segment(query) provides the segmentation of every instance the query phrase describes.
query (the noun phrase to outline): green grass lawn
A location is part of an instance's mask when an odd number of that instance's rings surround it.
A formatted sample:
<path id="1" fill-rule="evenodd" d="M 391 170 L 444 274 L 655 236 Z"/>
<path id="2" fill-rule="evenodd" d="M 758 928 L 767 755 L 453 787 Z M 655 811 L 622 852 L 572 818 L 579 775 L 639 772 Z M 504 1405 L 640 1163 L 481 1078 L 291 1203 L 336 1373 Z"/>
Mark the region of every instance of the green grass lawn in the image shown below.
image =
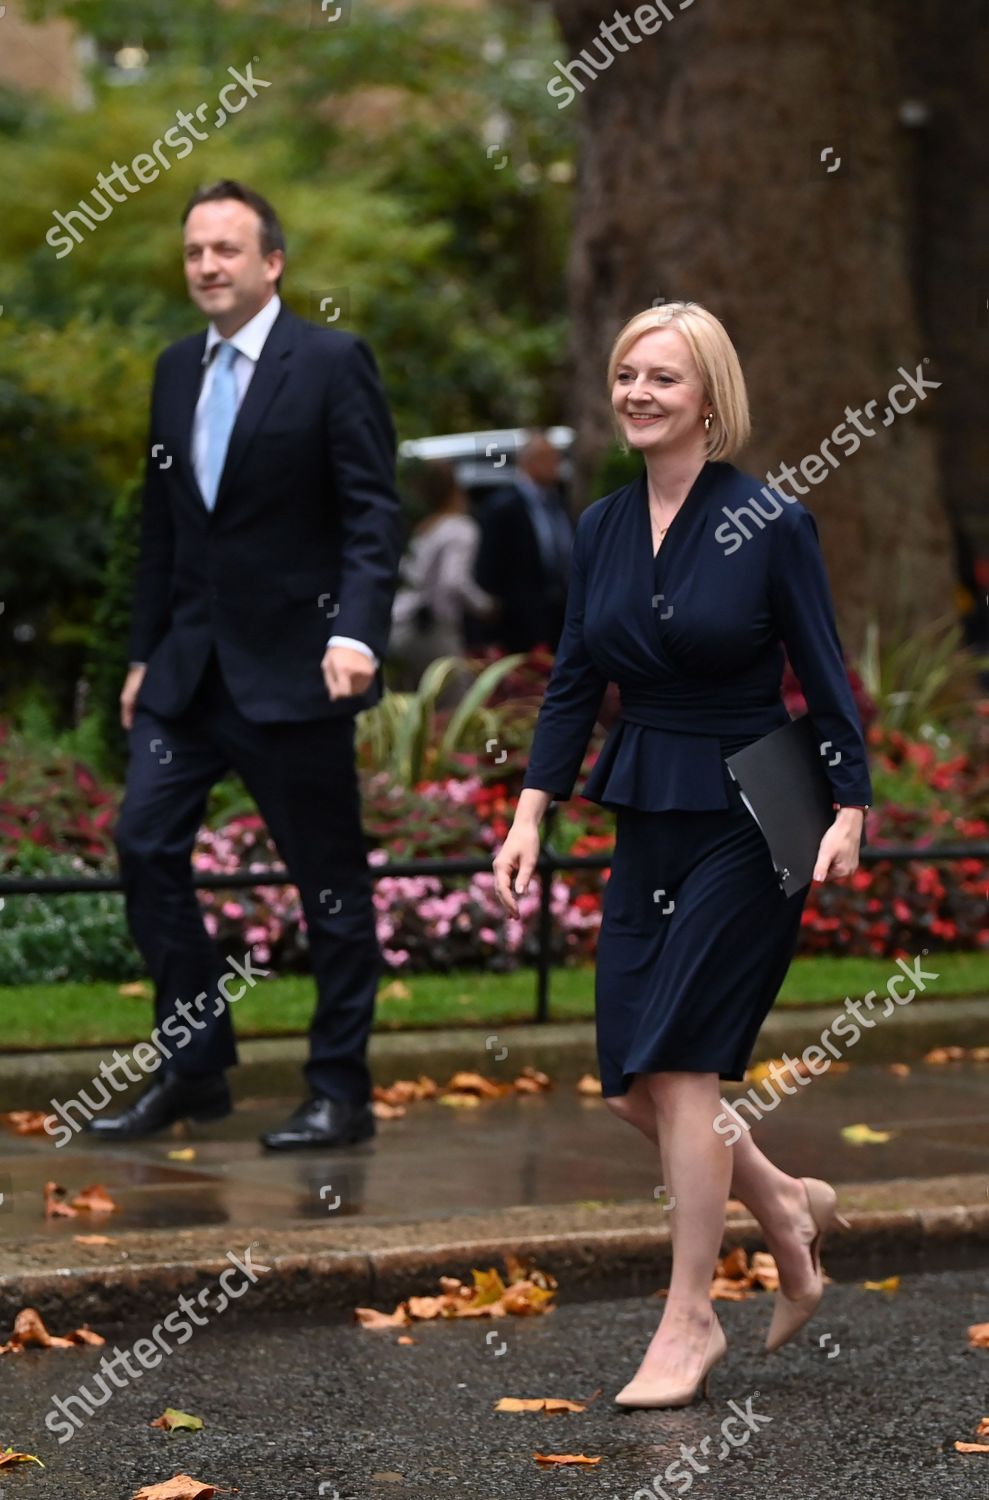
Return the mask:
<path id="1" fill-rule="evenodd" d="M 147 1037 L 152 1023 L 149 999 L 123 997 L 115 983 L 0 987 L 0 1036 L 3 1052 L 131 1043 Z M 525 969 L 508 975 L 469 972 L 414 976 L 398 982 L 391 978 L 382 983 L 377 1008 L 376 1030 L 390 1030 L 455 1025 L 489 1025 L 531 1021 L 535 1011 L 535 972 Z M 782 1007 L 823 1004 L 865 995 L 870 989 L 883 995 L 887 979 L 896 967 L 891 960 L 820 956 L 795 959 L 777 1003 Z M 305 1032 L 313 1005 L 313 985 L 307 977 L 293 976 L 262 981 L 232 1008 L 239 1037 L 291 1035 Z M 939 977 L 924 991 L 927 998 L 989 995 L 989 953 L 944 953 L 924 961 L 927 972 L 936 971 Z M 593 1018 L 594 970 L 589 967 L 555 970 L 551 974 L 550 1014 L 553 1021 Z"/>

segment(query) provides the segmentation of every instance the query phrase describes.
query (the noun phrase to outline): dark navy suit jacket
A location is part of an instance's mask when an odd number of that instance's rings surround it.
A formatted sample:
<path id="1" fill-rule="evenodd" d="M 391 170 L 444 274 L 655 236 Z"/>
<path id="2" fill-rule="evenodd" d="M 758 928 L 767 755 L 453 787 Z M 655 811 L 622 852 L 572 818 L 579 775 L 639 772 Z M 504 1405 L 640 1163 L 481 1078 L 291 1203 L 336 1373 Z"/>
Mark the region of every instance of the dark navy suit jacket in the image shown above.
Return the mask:
<path id="1" fill-rule="evenodd" d="M 730 784 L 723 756 L 789 721 L 780 693 L 785 647 L 807 701 L 837 803 L 867 804 L 873 800 L 862 726 L 849 685 L 815 518 L 798 500 L 788 501 L 728 463 L 706 461 L 657 552 L 653 554 L 645 470 L 634 482 L 592 504 L 580 516 L 575 534 L 565 625 L 538 720 L 524 783 L 567 799 L 572 792 L 608 681 L 619 685 L 621 712 L 581 794 L 606 805 L 652 810 L 725 808 Z"/>
<path id="2" fill-rule="evenodd" d="M 401 550 L 400 501 L 394 484 L 395 433 L 373 355 L 363 339 L 310 324 L 283 305 L 269 333 L 233 427 L 214 511 L 206 510 L 191 459 L 191 435 L 202 375 L 206 330 L 166 348 L 155 371 L 130 659 L 148 663 L 137 703 L 167 718 L 181 713 L 190 699 L 214 645 L 228 686 L 243 715 L 252 721 L 303 721 L 355 713 L 378 702 L 383 688 L 380 669 L 364 693 L 330 700 L 320 669 L 327 642 L 334 633 L 360 640 L 384 659 Z"/>

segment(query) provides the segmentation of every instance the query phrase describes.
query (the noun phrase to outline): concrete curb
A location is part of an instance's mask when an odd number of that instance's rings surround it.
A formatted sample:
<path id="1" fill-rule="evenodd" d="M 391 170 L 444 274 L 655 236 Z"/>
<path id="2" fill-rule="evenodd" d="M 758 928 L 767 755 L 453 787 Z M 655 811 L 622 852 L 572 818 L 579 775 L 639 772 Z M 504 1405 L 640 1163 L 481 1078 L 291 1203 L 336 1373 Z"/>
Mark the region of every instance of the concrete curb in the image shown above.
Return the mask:
<path id="1" fill-rule="evenodd" d="M 240 1240 L 257 1247 L 256 1264 L 269 1266 L 242 1302 L 231 1302 L 229 1316 L 314 1312 L 349 1320 L 356 1305 L 389 1309 L 408 1295 L 433 1293 L 440 1274 L 470 1280 L 471 1267 L 501 1266 L 507 1249 L 557 1277 L 563 1295 L 573 1300 L 602 1295 L 649 1295 L 669 1273 L 671 1250 L 670 1230 L 664 1225 L 653 1227 L 506 1234 L 475 1239 L 440 1238 L 425 1244 L 396 1244 L 366 1251 L 311 1249 L 265 1256 L 264 1231 L 252 1242 L 245 1231 Z M 224 1256 L 207 1255 L 130 1265 L 29 1271 L 0 1276 L 0 1330 L 10 1326 L 21 1307 L 35 1306 L 54 1332 L 88 1322 L 100 1329 L 139 1319 L 164 1318 L 181 1292 L 192 1298 L 231 1264 Z M 932 1269 L 956 1255 L 984 1251 L 989 1262 L 989 1204 L 849 1212 L 850 1229 L 829 1233 L 825 1269 L 873 1278 Z M 741 1244 L 748 1252 L 763 1247 L 762 1233 L 753 1218 L 728 1219 L 724 1249 Z M 300 1231 L 279 1238 L 314 1239 L 313 1231 Z M 127 1257 L 126 1235 L 115 1241 L 117 1253 Z"/>

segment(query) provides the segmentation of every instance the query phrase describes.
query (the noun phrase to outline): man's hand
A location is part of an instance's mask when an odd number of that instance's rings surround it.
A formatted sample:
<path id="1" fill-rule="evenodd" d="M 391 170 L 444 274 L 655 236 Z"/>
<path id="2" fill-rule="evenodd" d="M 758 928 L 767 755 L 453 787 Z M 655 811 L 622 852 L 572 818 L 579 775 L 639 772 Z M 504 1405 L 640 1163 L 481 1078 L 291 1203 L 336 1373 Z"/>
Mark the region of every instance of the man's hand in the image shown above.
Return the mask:
<path id="1" fill-rule="evenodd" d="M 140 664 L 129 668 L 120 697 L 120 717 L 122 726 L 128 731 L 132 728 L 136 701 L 146 670 L 146 664 Z"/>
<path id="2" fill-rule="evenodd" d="M 375 673 L 374 665 L 369 657 L 350 647 L 338 645 L 327 648 L 322 661 L 322 672 L 330 699 L 361 694 L 373 681 Z"/>

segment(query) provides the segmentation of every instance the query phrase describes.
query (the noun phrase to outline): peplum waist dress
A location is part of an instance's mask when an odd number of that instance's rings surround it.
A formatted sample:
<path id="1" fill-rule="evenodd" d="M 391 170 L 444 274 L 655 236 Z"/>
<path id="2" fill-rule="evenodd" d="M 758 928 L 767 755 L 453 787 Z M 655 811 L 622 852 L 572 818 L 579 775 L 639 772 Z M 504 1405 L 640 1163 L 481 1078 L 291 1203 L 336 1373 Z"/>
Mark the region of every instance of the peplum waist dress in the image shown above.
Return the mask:
<path id="1" fill-rule="evenodd" d="M 777 994 L 796 947 L 808 887 L 788 898 L 781 890 L 763 835 L 747 810 L 725 764 L 725 757 L 789 721 L 780 692 L 786 647 L 820 738 L 841 753 L 825 762 L 837 803 L 869 804 L 871 789 L 863 730 L 850 689 L 814 516 L 797 501 L 760 488 L 759 481 L 725 462 L 707 461 L 653 555 L 645 474 L 586 509 L 576 526 L 565 624 L 536 727 L 523 785 L 570 798 L 607 683 L 618 684 L 621 709 L 580 795 L 616 811 L 616 847 L 604 895 L 595 974 L 597 1044 L 604 1096 L 624 1094 L 637 1074 L 663 1070 L 717 1072 L 722 1079 L 743 1080 L 759 1029 Z"/>

